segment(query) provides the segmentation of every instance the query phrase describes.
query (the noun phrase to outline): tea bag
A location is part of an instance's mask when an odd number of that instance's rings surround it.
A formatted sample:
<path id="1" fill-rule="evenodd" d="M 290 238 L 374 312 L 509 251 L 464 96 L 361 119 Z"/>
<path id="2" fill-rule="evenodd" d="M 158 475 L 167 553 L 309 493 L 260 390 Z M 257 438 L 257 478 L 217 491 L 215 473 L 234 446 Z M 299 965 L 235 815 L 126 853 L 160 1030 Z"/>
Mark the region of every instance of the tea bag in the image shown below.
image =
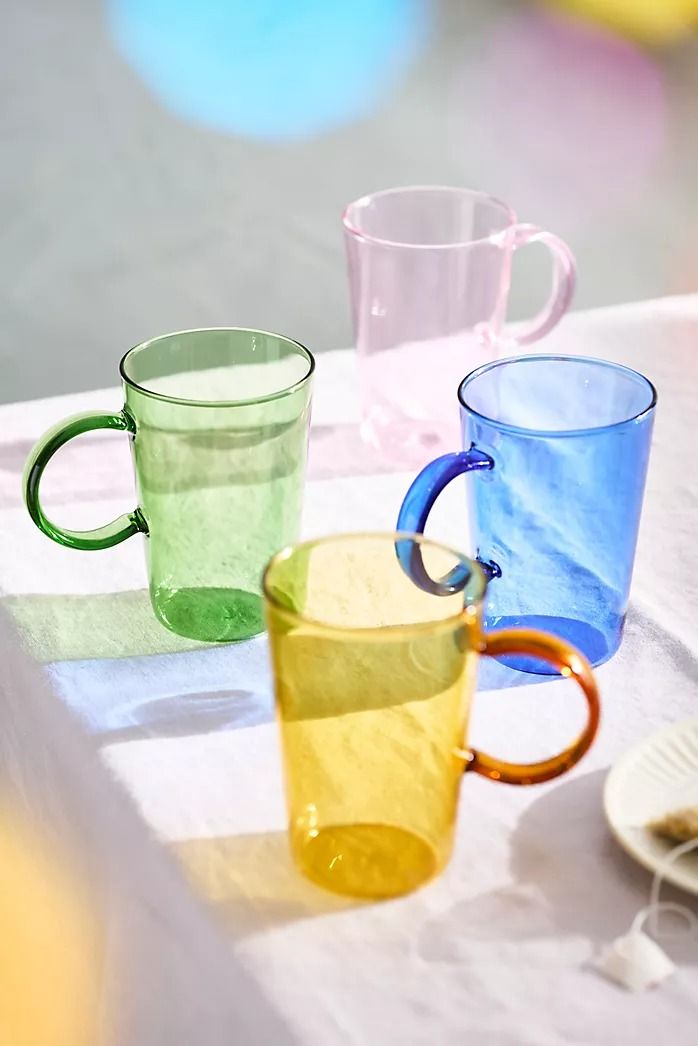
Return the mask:
<path id="1" fill-rule="evenodd" d="M 694 849 L 698 849 L 698 837 L 682 843 L 670 851 L 655 874 L 650 891 L 649 904 L 637 913 L 628 933 L 612 942 L 595 964 L 598 970 L 609 979 L 634 992 L 639 992 L 658 985 L 673 973 L 676 967 L 664 950 L 642 929 L 648 919 L 652 919 L 652 933 L 656 936 L 661 935 L 656 921 L 658 913 L 671 911 L 681 916 L 688 925 L 688 933 L 694 936 L 698 935 L 698 919 L 691 909 L 676 903 L 659 901 L 659 891 L 667 869 L 677 858 Z"/>
<path id="2" fill-rule="evenodd" d="M 698 804 L 672 812 L 659 819 L 649 822 L 646 828 L 654 834 L 677 844 L 698 838 Z"/>

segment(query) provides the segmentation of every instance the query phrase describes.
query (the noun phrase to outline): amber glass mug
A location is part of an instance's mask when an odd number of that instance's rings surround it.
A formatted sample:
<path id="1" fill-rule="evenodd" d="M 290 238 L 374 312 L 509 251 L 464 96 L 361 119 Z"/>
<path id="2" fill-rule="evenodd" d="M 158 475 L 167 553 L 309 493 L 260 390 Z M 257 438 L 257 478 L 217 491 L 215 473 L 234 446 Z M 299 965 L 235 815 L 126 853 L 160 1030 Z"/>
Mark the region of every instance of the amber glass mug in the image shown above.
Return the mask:
<path id="1" fill-rule="evenodd" d="M 486 635 L 481 631 L 486 578 L 478 563 L 413 533 L 346 535 L 298 544 L 277 553 L 266 569 L 263 585 L 282 741 L 291 844 L 295 862 L 310 879 L 339 894 L 377 899 L 409 892 L 441 871 L 451 855 L 461 776 L 467 770 L 510 785 L 545 782 L 571 769 L 592 744 L 600 717 L 596 683 L 587 660 L 569 643 L 533 629 L 509 629 Z M 529 764 L 511 763 L 466 747 L 467 723 L 479 656 L 528 655 L 545 660 L 579 683 L 587 702 L 587 722 L 580 736 L 563 751 L 549 759 Z M 434 579 L 447 577 L 456 566 L 465 588 L 447 592 L 447 584 L 429 586 L 401 566 L 400 559 Z"/>

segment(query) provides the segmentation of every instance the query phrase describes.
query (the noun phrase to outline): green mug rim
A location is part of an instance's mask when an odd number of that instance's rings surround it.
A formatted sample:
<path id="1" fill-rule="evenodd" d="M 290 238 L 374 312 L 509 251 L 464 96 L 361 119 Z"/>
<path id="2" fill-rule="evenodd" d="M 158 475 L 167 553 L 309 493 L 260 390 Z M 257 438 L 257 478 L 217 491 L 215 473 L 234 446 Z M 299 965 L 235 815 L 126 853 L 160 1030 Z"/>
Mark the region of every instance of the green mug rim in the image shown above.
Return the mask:
<path id="1" fill-rule="evenodd" d="M 312 353 L 299 341 L 276 332 L 244 327 L 228 327 L 222 326 L 185 329 L 161 334 L 132 346 L 122 357 L 119 364 L 119 372 L 123 383 L 138 393 L 159 401 L 183 406 L 221 408 L 250 406 L 271 402 L 287 397 L 300 389 L 312 376 L 315 370 L 316 362 Z M 163 340 L 184 335 L 204 334 L 213 332 L 233 332 L 253 334 L 276 338 L 300 350 L 299 355 L 305 358 L 308 365 L 308 371 L 292 385 L 258 397 L 230 400 L 197 400 L 163 394 L 141 385 L 128 375 L 126 368 L 127 362 L 133 354 Z"/>

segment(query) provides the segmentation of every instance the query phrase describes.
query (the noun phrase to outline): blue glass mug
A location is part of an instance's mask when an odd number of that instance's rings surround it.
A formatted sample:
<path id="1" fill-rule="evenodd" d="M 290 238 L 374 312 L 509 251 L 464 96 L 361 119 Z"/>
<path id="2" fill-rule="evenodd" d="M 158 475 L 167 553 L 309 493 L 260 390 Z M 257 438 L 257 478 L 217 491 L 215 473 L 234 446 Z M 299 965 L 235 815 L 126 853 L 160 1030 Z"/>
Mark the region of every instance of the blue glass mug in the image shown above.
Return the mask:
<path id="1" fill-rule="evenodd" d="M 609 659 L 620 645 L 630 589 L 657 396 L 650 380 L 629 368 L 598 359 L 571 356 L 529 355 L 499 360 L 476 369 L 464 379 L 458 390 L 464 451 L 437 457 L 418 474 L 403 501 L 396 530 L 423 533 L 430 510 L 444 487 L 459 474 L 473 472 L 468 509 L 475 554 L 489 579 L 485 621 L 486 631 L 517 626 L 542 629 L 573 643 L 595 667 Z M 397 543 L 397 555 L 418 583 L 452 592 L 465 578 L 430 579 L 415 562 L 411 543 Z M 510 660 L 506 663 L 523 671 L 552 672 L 544 663 Z"/>

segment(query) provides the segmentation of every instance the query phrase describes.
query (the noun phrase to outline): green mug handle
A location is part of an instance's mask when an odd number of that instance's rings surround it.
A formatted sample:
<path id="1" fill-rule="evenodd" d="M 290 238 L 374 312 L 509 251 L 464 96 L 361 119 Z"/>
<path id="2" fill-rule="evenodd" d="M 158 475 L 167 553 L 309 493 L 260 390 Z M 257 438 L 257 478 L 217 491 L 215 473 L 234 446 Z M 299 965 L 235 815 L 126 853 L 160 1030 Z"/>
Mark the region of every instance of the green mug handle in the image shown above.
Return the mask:
<path id="1" fill-rule="evenodd" d="M 128 432 L 135 436 L 135 423 L 126 411 L 118 413 L 88 412 L 75 415 L 54 426 L 42 437 L 33 449 L 25 467 L 23 482 L 24 500 L 29 513 L 36 526 L 53 540 L 67 547 L 84 550 L 98 550 L 111 547 L 139 532 L 148 533 L 147 524 L 139 507 L 129 513 L 125 513 L 102 527 L 85 531 L 75 531 L 62 528 L 48 519 L 40 503 L 39 488 L 44 469 L 55 452 L 71 439 L 80 434 L 99 429 L 112 429 Z"/>

